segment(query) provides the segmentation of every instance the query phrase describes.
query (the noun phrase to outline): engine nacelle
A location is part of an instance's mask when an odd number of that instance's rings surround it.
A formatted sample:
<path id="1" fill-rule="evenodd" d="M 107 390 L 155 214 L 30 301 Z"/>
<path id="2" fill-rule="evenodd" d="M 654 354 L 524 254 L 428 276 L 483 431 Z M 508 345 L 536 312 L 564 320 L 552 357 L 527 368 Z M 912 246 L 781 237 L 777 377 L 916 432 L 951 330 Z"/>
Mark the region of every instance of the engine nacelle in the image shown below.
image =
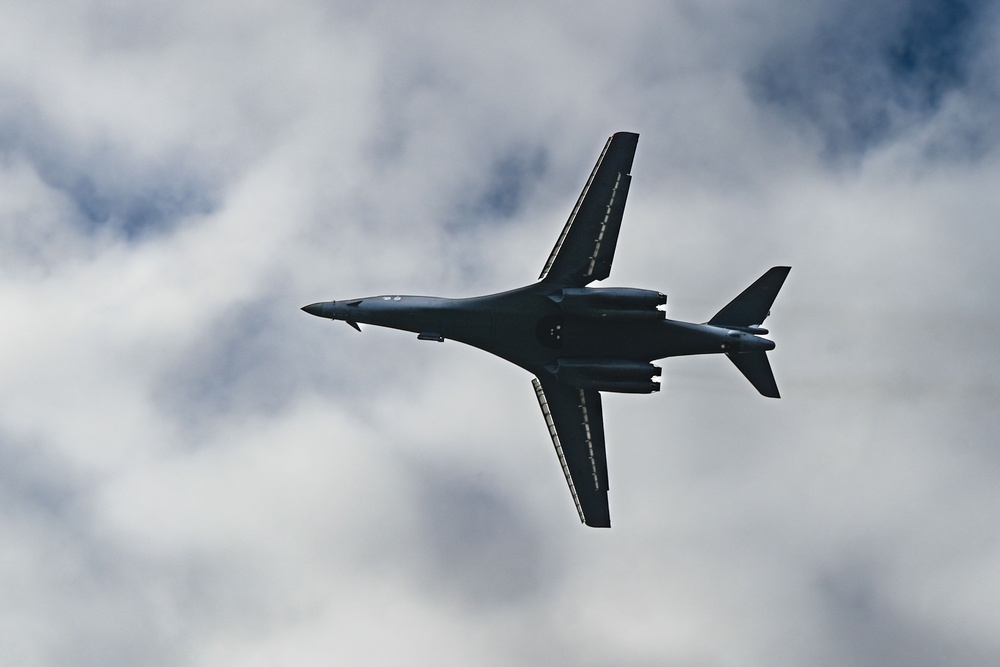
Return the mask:
<path id="1" fill-rule="evenodd" d="M 661 375 L 662 369 L 650 363 L 625 360 L 605 360 L 601 361 L 587 360 L 560 359 L 550 367 L 559 382 L 569 386 L 600 391 L 628 393 L 652 393 L 660 390 L 659 382 L 654 382 L 652 378 Z"/>
<path id="2" fill-rule="evenodd" d="M 605 318 L 609 317 L 627 319 L 665 319 L 665 313 L 657 307 L 666 304 L 667 296 L 656 291 L 631 288 L 565 288 L 549 296 L 551 300 L 559 305 L 564 314 L 584 317 Z"/>

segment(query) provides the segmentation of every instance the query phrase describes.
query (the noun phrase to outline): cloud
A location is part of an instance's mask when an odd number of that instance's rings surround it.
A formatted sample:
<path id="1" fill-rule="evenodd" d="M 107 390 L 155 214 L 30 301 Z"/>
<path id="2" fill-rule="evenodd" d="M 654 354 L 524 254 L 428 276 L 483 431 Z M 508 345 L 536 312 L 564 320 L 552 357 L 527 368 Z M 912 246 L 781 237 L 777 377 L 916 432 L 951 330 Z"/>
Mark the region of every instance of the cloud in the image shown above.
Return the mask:
<path id="1" fill-rule="evenodd" d="M 0 655 L 10 664 L 440 664 L 995 664 L 996 530 L 997 268 L 996 11 L 981 2 L 805 3 L 796 6 L 635 2 L 624 8 L 441 3 L 423 7 L 341 3 L 239 4 L 222 1 L 165 5 L 6 3 L 0 14 L 0 285 L 0 518 L 6 546 L 0 561 Z M 608 134 L 618 129 L 642 133 L 611 284 L 665 290 L 671 317 L 703 321 L 771 265 L 794 266 L 769 320 L 782 401 L 765 402 L 723 358 L 666 360 L 661 395 L 604 397 L 614 529 L 580 528 L 525 373 L 469 347 L 423 343 L 398 332 L 325 324 L 297 310 L 310 301 L 399 292 L 461 296 L 500 291 L 536 277 Z"/>

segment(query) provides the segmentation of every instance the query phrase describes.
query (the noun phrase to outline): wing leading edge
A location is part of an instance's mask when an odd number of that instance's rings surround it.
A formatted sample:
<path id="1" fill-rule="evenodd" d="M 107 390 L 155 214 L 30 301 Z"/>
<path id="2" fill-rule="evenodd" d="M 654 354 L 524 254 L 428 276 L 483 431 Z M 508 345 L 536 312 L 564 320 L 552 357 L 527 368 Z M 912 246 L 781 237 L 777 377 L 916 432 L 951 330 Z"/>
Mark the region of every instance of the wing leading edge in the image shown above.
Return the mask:
<path id="1" fill-rule="evenodd" d="M 550 378 L 541 379 L 533 378 L 532 383 L 564 474 L 581 521 L 591 527 L 611 527 L 608 500 L 608 478 L 601 398 L 599 392 L 565 386 Z"/>
<path id="2" fill-rule="evenodd" d="M 563 285 L 582 287 L 595 280 L 602 280 L 609 277 L 631 178 L 630 173 L 639 134 L 620 131 L 609 138 L 589 178 L 540 275 L 539 279 Z"/>

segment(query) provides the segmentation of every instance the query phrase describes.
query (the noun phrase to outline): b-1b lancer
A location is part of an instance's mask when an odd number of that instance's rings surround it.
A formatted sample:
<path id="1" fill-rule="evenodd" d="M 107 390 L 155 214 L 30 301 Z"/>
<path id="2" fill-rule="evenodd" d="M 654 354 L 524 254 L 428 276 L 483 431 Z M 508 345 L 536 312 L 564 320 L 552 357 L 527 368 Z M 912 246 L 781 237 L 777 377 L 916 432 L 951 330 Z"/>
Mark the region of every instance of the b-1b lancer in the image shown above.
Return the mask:
<path id="1" fill-rule="evenodd" d="M 539 277 L 533 284 L 497 294 L 468 298 L 391 295 L 314 303 L 303 308 L 308 314 L 345 322 L 360 331 L 359 322 L 417 333 L 418 340 L 441 341 L 449 339 L 472 345 L 516 364 L 532 374 L 534 390 L 581 521 L 590 526 L 609 527 L 608 478 L 601 392 L 647 393 L 658 392 L 661 369 L 650 362 L 672 356 L 721 353 L 726 355 L 764 397 L 780 397 L 766 354 L 775 344 L 762 336 L 769 332 L 761 326 L 791 267 L 773 267 L 704 324 L 688 323 L 665 318 L 666 295 L 646 289 L 586 287 L 609 276 L 631 178 L 630 173 L 638 138 L 636 133 L 620 132 L 609 138 Z"/>

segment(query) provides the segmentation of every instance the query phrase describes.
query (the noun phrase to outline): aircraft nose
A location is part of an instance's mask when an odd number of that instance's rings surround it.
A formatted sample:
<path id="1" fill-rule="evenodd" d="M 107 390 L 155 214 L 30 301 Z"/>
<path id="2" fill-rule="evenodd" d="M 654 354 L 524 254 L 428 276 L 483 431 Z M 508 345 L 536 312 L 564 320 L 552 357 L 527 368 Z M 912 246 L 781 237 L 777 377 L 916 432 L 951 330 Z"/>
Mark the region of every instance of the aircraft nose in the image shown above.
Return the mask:
<path id="1" fill-rule="evenodd" d="M 317 302 L 300 308 L 307 313 L 319 317 L 324 317 L 324 310 L 325 302 Z"/>

